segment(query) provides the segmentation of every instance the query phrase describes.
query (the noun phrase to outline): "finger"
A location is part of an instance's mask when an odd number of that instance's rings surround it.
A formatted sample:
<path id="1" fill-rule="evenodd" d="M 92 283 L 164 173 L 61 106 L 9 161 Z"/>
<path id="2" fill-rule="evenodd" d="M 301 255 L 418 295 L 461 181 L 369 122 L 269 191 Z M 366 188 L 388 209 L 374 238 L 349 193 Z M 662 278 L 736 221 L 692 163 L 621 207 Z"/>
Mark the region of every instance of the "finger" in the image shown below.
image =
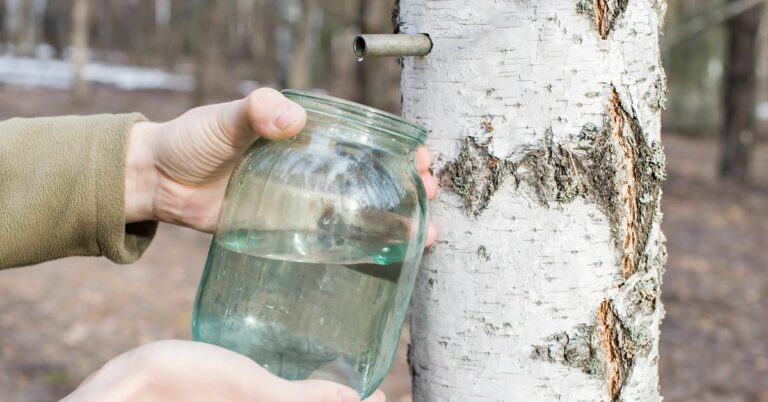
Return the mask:
<path id="1" fill-rule="evenodd" d="M 296 103 L 288 99 L 276 90 L 268 88 L 262 88 L 254 91 L 246 98 L 246 113 L 252 129 L 260 136 L 270 139 L 285 139 L 295 135 L 305 126 L 307 117 L 305 110 Z"/>
<path id="2" fill-rule="evenodd" d="M 415 161 L 417 169 L 420 173 L 423 172 L 427 172 L 430 170 L 432 163 L 432 158 L 425 146 L 422 146 L 417 149 Z"/>
<path id="3" fill-rule="evenodd" d="M 437 237 L 437 230 L 435 226 L 430 221 L 428 228 L 428 230 L 426 240 L 426 246 L 428 247 L 432 245 L 435 241 Z"/>
<path id="4" fill-rule="evenodd" d="M 363 402 L 386 402 L 386 396 L 383 391 L 379 390 L 376 390 L 370 397 L 365 399 Z"/>
<path id="5" fill-rule="evenodd" d="M 430 173 L 426 172 L 421 172 L 420 175 L 428 199 L 433 199 L 436 195 L 438 191 L 438 185 L 434 177 Z"/>

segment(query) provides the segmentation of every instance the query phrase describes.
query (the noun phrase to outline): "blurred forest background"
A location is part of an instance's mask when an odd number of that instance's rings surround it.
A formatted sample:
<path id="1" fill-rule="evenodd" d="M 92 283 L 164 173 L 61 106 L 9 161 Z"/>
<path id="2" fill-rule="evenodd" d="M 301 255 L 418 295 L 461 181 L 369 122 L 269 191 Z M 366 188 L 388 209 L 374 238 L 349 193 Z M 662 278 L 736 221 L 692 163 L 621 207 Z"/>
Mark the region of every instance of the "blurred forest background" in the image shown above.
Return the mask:
<path id="1" fill-rule="evenodd" d="M 667 315 L 662 327 L 661 383 L 666 401 L 721 401 L 768 402 L 768 106 L 768 23 L 762 0 L 669 0 L 668 20 L 661 48 L 670 88 L 664 121 L 669 177 L 664 187 L 664 229 L 668 238 L 669 258 L 663 291 Z M 392 0 L 0 0 L 0 117 L 143 111 L 150 119 L 169 120 L 193 105 L 233 99 L 261 86 L 302 88 L 322 91 L 398 113 L 399 109 L 399 67 L 395 59 L 356 61 L 350 46 L 356 33 L 391 33 Z M 65 396 L 86 376 L 113 356 L 142 343 L 163 338 L 189 338 L 190 310 L 210 237 L 175 227 L 163 226 L 154 245 L 140 262 L 130 267 L 117 267 L 101 259 L 76 258 L 0 273 L 0 399 L 4 401 L 49 401 Z M 405 361 L 405 335 L 395 365 L 383 388 L 394 402 L 410 401 L 410 382 Z"/>
<path id="2" fill-rule="evenodd" d="M 0 4 L 0 38 L 6 55 L 41 60 L 67 60 L 72 62 L 71 85 L 79 102 L 88 100 L 84 94 L 89 81 L 108 83 L 100 74 L 109 74 L 109 69 L 95 69 L 89 64 L 131 66 L 160 69 L 166 73 L 152 78 L 135 76 L 137 89 L 164 89 L 190 91 L 190 102 L 201 104 L 211 97 L 243 94 L 260 86 L 322 89 L 340 96 L 365 102 L 384 109 L 395 110 L 399 108 L 399 69 L 394 61 L 357 65 L 351 51 L 351 37 L 360 31 L 392 33 L 391 15 L 393 2 L 388 0 L 240 0 L 214 1 L 196 0 L 184 1 L 162 0 L 6 0 Z M 30 85 L 50 83 L 50 77 L 25 77 L 24 83 Z M 148 73 L 148 70 L 135 70 L 134 74 Z M 47 71 L 59 76 L 63 71 Z"/>

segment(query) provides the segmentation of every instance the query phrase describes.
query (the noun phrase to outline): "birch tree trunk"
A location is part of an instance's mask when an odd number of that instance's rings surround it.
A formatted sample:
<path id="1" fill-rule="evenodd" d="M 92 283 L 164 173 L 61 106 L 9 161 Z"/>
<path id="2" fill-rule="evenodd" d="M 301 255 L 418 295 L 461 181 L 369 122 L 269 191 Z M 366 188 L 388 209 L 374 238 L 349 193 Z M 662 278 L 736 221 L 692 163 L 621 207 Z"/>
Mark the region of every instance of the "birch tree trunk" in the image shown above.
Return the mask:
<path id="1" fill-rule="evenodd" d="M 441 232 L 438 243 L 427 256 L 414 291 L 410 359 L 414 381 L 414 401 L 659 401 L 658 364 L 659 325 L 664 313 L 660 298 L 661 275 L 665 258 L 664 238 L 660 230 L 660 183 L 664 177 L 664 156 L 660 142 L 660 111 L 665 100 L 666 85 L 657 45 L 666 3 L 662 0 L 400 0 L 398 22 L 402 33 L 428 32 L 435 43 L 431 56 L 405 59 L 402 77 L 403 114 L 430 129 L 429 149 L 436 157 L 435 170 L 444 188 L 432 206 L 432 215 Z"/>
<path id="2" fill-rule="evenodd" d="M 89 7 L 88 0 L 74 0 L 72 8 L 72 18 L 71 57 L 73 69 L 73 99 L 75 103 L 81 105 L 87 102 L 89 94 L 89 89 L 88 84 L 84 76 L 84 70 L 87 62 L 88 44 L 88 19 Z"/>

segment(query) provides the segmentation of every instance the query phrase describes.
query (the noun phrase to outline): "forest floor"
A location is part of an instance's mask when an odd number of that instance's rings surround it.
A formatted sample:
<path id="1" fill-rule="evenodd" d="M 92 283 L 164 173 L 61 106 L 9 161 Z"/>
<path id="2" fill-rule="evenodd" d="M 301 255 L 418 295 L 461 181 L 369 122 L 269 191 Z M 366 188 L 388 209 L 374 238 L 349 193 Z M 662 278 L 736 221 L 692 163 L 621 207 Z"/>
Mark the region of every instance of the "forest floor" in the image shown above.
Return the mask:
<path id="1" fill-rule="evenodd" d="M 710 139 L 695 139 L 665 135 L 669 175 L 665 187 L 663 227 L 668 238 L 669 260 L 662 293 L 667 312 L 662 328 L 661 353 L 661 382 L 666 401 L 768 402 L 768 146 L 758 149 L 755 168 L 756 184 L 748 188 L 722 185 L 715 178 L 717 143 Z M 53 401 L 67 394 L 86 376 L 110 358 L 139 344 L 158 339 L 189 338 L 190 310 L 210 238 L 186 229 L 162 225 L 156 240 L 143 259 L 131 267 L 120 267 L 98 258 L 74 258 L 0 273 L 0 400 L 8 402 Z M 154 119 L 167 119 L 183 111 L 189 102 L 189 94 L 153 91 L 127 93 L 96 87 L 91 106 L 79 110 L 70 105 L 68 92 L 1 87 L 0 92 L 0 117 L 129 111 L 139 110 Z M 394 368 L 383 387 L 392 402 L 410 401 L 404 336 Z"/>

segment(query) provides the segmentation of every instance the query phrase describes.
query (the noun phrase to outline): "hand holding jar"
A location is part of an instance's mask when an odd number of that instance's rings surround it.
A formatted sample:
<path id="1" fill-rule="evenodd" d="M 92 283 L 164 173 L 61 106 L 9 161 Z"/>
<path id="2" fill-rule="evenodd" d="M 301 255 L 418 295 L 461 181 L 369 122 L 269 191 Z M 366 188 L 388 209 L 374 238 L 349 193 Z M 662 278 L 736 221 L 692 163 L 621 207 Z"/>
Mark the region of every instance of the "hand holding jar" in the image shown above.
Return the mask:
<path id="1" fill-rule="evenodd" d="M 193 339 L 225 347 L 250 357 L 272 373 L 289 380 L 325 379 L 357 389 L 361 397 L 371 396 L 384 378 L 394 357 L 427 236 L 427 198 L 424 185 L 414 164 L 417 150 L 426 141 L 426 130 L 397 116 L 337 98 L 300 91 L 284 91 L 285 95 L 306 109 L 309 118 L 302 132 L 286 141 L 256 141 L 236 167 L 230 179 L 198 293 L 193 316 Z"/>
<path id="2" fill-rule="evenodd" d="M 163 123 L 141 122 L 134 125 L 129 135 L 127 163 L 125 214 L 127 223 L 155 220 L 178 224 L 207 232 L 214 232 L 229 178 L 238 162 L 257 139 L 284 140 L 292 137 L 304 129 L 307 119 L 305 110 L 276 91 L 261 88 L 242 100 L 196 108 L 171 121 Z M 176 341 L 160 341 L 140 347 L 115 358 L 87 379 L 67 400 L 224 400 L 345 402 L 358 400 L 357 392 L 327 381 L 285 381 L 274 376 L 247 358 L 219 347 L 194 342 Z M 438 187 L 430 172 L 431 159 L 423 146 L 410 153 L 427 197 L 433 198 Z M 317 217 L 314 226 L 329 231 L 341 224 L 356 226 L 361 218 L 342 214 L 343 219 L 334 219 L 335 212 L 321 209 L 304 216 Z M 392 213 L 379 215 L 378 232 L 409 234 L 413 224 Z M 374 260 L 371 267 L 360 266 L 357 272 L 368 273 L 372 282 L 379 282 L 380 277 L 392 276 L 394 272 L 370 272 L 379 265 Z M 348 160 L 352 154 L 363 152 L 341 145 L 332 150 Z M 429 224 L 425 243 L 430 244 L 435 240 L 435 229 Z M 384 401 L 384 395 L 377 391 L 367 401 Z M 381 295 L 367 294 L 362 296 L 375 301 Z M 391 202 L 387 194 L 381 194 L 383 203 Z M 388 336 L 393 337 L 400 314 Z M 266 219 L 273 224 L 279 221 L 279 217 Z M 359 173 L 365 173 L 363 164 L 358 166 Z M 348 378 L 356 374 L 340 373 Z M 391 249 L 395 254 L 404 250 Z"/>
<path id="3" fill-rule="evenodd" d="M 255 91 L 245 98 L 227 103 L 199 107 L 188 111 L 174 120 L 162 123 L 146 122 L 135 123 L 130 134 L 127 161 L 126 197 L 126 223 L 156 220 L 178 224 L 209 233 L 214 231 L 230 173 L 247 150 L 257 139 L 282 140 L 293 137 L 303 129 L 306 123 L 306 110 L 273 89 L 263 88 Z M 420 147 L 416 152 L 415 163 L 428 197 L 433 198 L 437 191 L 437 184 L 430 172 L 431 158 L 425 147 Z M 431 244 L 437 236 L 434 227 L 430 225 L 426 245 Z"/>

